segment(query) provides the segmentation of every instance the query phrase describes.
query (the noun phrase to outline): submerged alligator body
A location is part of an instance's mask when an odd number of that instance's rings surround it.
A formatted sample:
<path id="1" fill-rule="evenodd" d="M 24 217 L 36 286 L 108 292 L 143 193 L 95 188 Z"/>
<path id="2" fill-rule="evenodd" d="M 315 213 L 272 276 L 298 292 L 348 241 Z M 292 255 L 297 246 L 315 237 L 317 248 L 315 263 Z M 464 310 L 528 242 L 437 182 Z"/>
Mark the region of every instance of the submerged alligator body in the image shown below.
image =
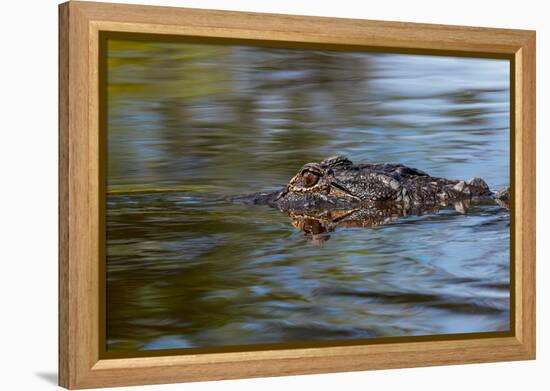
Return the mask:
<path id="1" fill-rule="evenodd" d="M 465 213 L 471 202 L 495 202 L 502 207 L 508 208 L 509 196 L 509 188 L 493 193 L 482 178 L 474 178 L 468 181 L 433 177 L 420 170 L 399 164 L 379 163 L 355 164 L 344 156 L 334 156 L 317 163 L 308 163 L 294 176 L 284 188 L 275 192 L 258 193 L 232 200 L 252 204 L 269 205 L 289 214 L 294 225 L 304 231 L 308 236 L 334 230 L 336 226 L 371 227 L 388 223 L 401 216 L 436 212 L 438 208 L 450 205 L 461 213 Z"/>

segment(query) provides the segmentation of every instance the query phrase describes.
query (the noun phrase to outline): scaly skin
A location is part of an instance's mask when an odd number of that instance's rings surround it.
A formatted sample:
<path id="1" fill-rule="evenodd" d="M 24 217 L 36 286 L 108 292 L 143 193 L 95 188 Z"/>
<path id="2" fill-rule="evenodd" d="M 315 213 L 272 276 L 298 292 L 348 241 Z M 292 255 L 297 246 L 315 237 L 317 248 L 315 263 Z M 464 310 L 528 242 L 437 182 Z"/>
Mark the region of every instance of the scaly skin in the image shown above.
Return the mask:
<path id="1" fill-rule="evenodd" d="M 399 164 L 379 163 L 354 164 L 344 156 L 329 157 L 319 163 L 308 163 L 296 174 L 282 190 L 271 193 L 259 193 L 246 197 L 234 199 L 242 202 L 268 205 L 287 212 L 347 209 L 370 209 L 411 211 L 449 205 L 460 205 L 466 202 L 488 199 L 494 200 L 502 206 L 507 207 L 509 195 L 509 188 L 494 194 L 482 178 L 474 178 L 467 181 L 433 177 L 422 171 Z"/>

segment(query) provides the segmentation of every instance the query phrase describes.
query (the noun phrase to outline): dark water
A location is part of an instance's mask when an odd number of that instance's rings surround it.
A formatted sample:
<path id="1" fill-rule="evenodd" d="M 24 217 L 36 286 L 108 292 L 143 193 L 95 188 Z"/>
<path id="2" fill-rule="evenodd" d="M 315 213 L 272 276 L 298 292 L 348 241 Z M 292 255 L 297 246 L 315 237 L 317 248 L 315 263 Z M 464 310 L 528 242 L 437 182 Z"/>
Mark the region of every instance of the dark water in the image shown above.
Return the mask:
<path id="1" fill-rule="evenodd" d="M 495 204 L 473 205 L 464 215 L 452 208 L 396 220 L 375 228 L 337 228 L 326 241 L 312 241 L 291 224 L 289 217 L 274 209 L 226 202 L 227 197 L 279 188 L 305 163 L 344 153 L 352 160 L 400 162 L 449 179 L 482 176 L 493 190 L 509 185 L 509 73 L 506 61 L 401 55 L 321 52 L 196 45 L 111 42 L 109 48 L 107 287 L 107 339 L 109 351 L 125 351 L 341 339 L 496 331 L 509 330 L 509 213 Z"/>

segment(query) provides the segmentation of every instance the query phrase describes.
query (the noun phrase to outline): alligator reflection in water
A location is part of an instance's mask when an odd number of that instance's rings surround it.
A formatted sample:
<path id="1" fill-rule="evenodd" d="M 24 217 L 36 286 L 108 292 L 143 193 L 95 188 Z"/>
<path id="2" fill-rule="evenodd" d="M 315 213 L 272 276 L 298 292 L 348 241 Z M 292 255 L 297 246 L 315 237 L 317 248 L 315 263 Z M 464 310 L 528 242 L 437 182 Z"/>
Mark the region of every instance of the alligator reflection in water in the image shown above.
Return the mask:
<path id="1" fill-rule="evenodd" d="M 389 224 L 399 218 L 414 215 L 420 215 L 430 213 L 437 213 L 440 209 L 435 207 L 427 208 L 417 208 L 413 210 L 407 210 L 394 206 L 384 206 L 380 205 L 376 207 L 355 209 L 348 210 L 342 209 L 302 212 L 287 212 L 290 218 L 293 226 L 303 231 L 305 238 L 316 242 L 323 242 L 331 238 L 329 233 L 334 231 L 338 228 L 371 228 L 383 225 Z M 466 201 L 455 202 L 455 209 L 459 212 L 464 214 L 470 203 Z"/>

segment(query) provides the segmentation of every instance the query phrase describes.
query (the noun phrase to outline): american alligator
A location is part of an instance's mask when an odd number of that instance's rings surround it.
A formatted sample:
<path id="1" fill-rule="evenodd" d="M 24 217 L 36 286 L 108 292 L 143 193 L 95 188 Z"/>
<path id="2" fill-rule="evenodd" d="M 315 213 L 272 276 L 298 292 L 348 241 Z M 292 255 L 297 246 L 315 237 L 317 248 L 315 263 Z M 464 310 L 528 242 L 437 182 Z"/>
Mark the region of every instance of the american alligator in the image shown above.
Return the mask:
<path id="1" fill-rule="evenodd" d="M 495 202 L 502 207 L 508 208 L 509 198 L 509 188 L 493 193 L 482 178 L 474 178 L 468 181 L 433 177 L 423 171 L 400 164 L 382 163 L 371 163 L 355 164 L 345 156 L 334 156 L 317 163 L 307 163 L 289 182 L 286 186 L 276 192 L 258 193 L 234 199 L 234 201 L 271 206 L 289 214 L 295 226 L 303 230 L 307 235 L 309 231 L 331 231 L 336 226 L 354 226 L 371 227 L 387 223 L 401 216 L 412 214 L 420 214 L 437 211 L 439 207 L 450 205 L 461 213 L 465 213 L 471 202 Z"/>
<path id="2" fill-rule="evenodd" d="M 502 204 L 507 204 L 509 196 L 509 188 L 493 194 L 483 179 L 477 177 L 467 181 L 433 177 L 418 169 L 405 166 L 401 164 L 377 163 L 353 164 L 346 156 L 334 156 L 317 163 L 307 163 L 289 182 L 283 189 L 274 192 L 253 194 L 235 200 L 255 204 L 263 204 L 279 208 L 284 211 L 337 209 L 363 207 L 379 207 L 383 205 L 397 205 L 404 209 L 427 208 L 452 204 L 463 201 L 494 200 Z"/>

